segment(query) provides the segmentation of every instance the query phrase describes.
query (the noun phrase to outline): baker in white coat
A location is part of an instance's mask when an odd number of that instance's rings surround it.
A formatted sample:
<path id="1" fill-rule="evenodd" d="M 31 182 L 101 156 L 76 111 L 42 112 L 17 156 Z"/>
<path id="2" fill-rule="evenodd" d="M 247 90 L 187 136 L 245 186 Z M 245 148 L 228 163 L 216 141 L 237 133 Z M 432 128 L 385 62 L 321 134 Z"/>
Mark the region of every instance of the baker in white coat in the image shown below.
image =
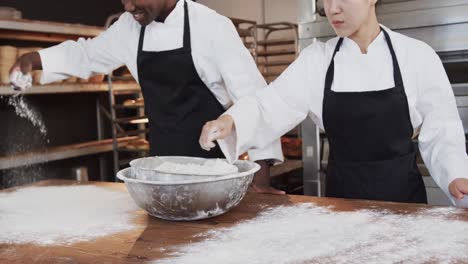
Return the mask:
<path id="1" fill-rule="evenodd" d="M 267 85 L 260 73 L 252 57 L 241 41 L 235 28 L 229 19 L 202 5 L 188 0 L 121 0 L 126 12 L 107 30 L 95 38 L 87 40 L 67 41 L 59 45 L 36 52 L 23 55 L 12 67 L 11 72 L 27 74 L 33 69 L 43 69 L 41 83 L 48 83 L 76 76 L 85 79 L 95 74 L 105 74 L 123 65 L 127 66 L 131 73 L 141 86 L 145 102 L 145 112 L 149 119 L 150 155 L 169 156 L 190 156 L 212 158 L 220 158 L 224 155 L 219 149 L 209 153 L 200 148 L 198 143 L 199 133 L 206 121 L 216 118 L 238 99 Z M 283 193 L 270 187 L 267 160 L 283 160 L 280 142 L 276 139 L 260 149 L 249 151 L 249 158 L 261 163 L 263 170 L 254 178 L 254 189 L 260 192 Z M 21 86 L 13 80 L 14 85 Z"/>
<path id="2" fill-rule="evenodd" d="M 425 43 L 394 32 L 378 23 L 375 8 L 377 0 L 324 0 L 324 6 L 328 19 L 338 36 L 324 43 L 315 43 L 306 48 L 295 62 L 274 82 L 256 94 L 242 99 L 215 121 L 209 122 L 204 126 L 200 140 L 201 146 L 208 150 L 215 146 L 216 139 L 228 158 L 233 159 L 245 150 L 259 148 L 267 145 L 310 116 L 316 124 L 326 132 L 330 145 L 330 156 L 327 171 L 326 196 L 335 197 L 421 203 L 427 203 L 425 187 L 416 163 L 416 149 L 411 139 L 419 133 L 419 148 L 425 163 L 436 182 L 454 202 L 468 194 L 468 159 L 465 147 L 465 137 L 452 89 L 442 64 L 436 53 Z"/>

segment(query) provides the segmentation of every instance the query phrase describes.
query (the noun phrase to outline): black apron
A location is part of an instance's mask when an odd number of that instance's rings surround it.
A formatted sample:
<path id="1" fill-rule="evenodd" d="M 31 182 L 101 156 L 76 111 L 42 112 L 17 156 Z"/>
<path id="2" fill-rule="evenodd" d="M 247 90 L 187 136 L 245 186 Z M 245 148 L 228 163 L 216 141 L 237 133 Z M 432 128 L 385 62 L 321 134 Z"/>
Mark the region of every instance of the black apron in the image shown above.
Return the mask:
<path id="1" fill-rule="evenodd" d="M 343 42 L 343 38 L 339 39 L 326 75 L 323 106 L 323 117 L 324 125 L 330 145 L 330 156 L 327 169 L 326 190 L 326 196 L 332 197 L 417 203 L 427 203 L 425 186 L 416 163 L 416 153 L 415 146 L 412 141 L 413 129 L 410 118 L 408 103 L 398 62 L 388 33 L 382 29 L 392 57 L 395 87 L 379 91 L 357 92 L 335 92 L 331 90 L 334 76 L 334 58 Z"/>
<path id="2" fill-rule="evenodd" d="M 209 89 L 200 78 L 197 72 L 192 58 L 191 47 L 190 24 L 187 3 L 184 1 L 184 24 L 183 47 L 178 49 L 158 52 L 148 52 L 142 50 L 145 36 L 145 27 L 141 27 L 138 49 L 137 64 L 139 80 L 145 102 L 145 112 L 149 120 L 149 127 L 150 155 L 167 156 L 187 156 L 211 158 L 224 158 L 223 152 L 217 147 L 208 152 L 202 149 L 199 144 L 199 138 L 203 125 L 208 121 L 217 119 L 225 110 Z"/>

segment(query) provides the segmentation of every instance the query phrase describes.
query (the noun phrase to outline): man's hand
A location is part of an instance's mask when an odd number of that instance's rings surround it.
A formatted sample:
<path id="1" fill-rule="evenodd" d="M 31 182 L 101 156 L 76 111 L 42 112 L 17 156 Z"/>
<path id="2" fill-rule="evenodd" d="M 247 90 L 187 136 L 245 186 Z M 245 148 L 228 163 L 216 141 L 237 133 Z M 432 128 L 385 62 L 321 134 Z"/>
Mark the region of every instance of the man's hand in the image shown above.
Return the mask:
<path id="1" fill-rule="evenodd" d="M 42 65 L 39 53 L 37 52 L 31 52 L 24 55 L 20 57 L 10 69 L 9 73 L 10 75 L 10 83 L 15 90 L 24 90 L 32 86 L 32 81 L 31 72 L 34 70 L 42 69 Z"/>
<path id="2" fill-rule="evenodd" d="M 449 190 L 452 196 L 459 200 L 463 199 L 464 195 L 468 195 L 468 179 L 462 178 L 458 178 L 454 180 L 449 184 Z"/>

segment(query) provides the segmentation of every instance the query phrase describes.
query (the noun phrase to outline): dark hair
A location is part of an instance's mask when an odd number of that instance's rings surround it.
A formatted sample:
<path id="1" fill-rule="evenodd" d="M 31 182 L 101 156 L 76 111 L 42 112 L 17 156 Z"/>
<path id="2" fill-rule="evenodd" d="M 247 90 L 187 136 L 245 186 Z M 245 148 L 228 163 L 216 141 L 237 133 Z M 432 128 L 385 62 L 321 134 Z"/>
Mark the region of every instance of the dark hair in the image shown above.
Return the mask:
<path id="1" fill-rule="evenodd" d="M 318 14 L 323 17 L 325 17 L 326 16 L 324 8 L 322 8 L 318 10 Z"/>

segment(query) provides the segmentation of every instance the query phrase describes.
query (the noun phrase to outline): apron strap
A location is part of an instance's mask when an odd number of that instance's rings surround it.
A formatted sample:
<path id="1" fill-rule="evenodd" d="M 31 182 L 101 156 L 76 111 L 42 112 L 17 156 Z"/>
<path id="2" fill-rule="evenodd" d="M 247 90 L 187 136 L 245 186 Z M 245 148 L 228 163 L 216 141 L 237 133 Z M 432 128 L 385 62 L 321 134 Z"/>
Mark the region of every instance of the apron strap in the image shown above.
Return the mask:
<path id="1" fill-rule="evenodd" d="M 403 81 L 399 65 L 393 46 L 391 39 L 389 36 L 389 34 L 382 28 L 381 27 L 382 32 L 383 32 L 386 39 L 386 41 L 389 47 L 392 58 L 393 66 L 393 71 L 395 87 L 402 87 L 403 85 Z"/>
<path id="2" fill-rule="evenodd" d="M 191 39 L 190 26 L 188 6 L 187 1 L 184 0 L 184 29 L 183 42 L 183 46 L 185 50 L 191 51 Z"/>
<path id="3" fill-rule="evenodd" d="M 339 50 L 342 44 L 344 39 L 342 38 L 340 38 L 336 46 L 329 66 L 327 70 L 325 81 L 325 91 L 327 91 L 331 90 L 331 86 L 333 82 L 334 76 L 334 58 L 336 54 Z"/>
<path id="4" fill-rule="evenodd" d="M 142 26 L 140 32 L 138 48 L 138 53 L 139 55 L 142 51 L 144 39 L 146 26 Z"/>

